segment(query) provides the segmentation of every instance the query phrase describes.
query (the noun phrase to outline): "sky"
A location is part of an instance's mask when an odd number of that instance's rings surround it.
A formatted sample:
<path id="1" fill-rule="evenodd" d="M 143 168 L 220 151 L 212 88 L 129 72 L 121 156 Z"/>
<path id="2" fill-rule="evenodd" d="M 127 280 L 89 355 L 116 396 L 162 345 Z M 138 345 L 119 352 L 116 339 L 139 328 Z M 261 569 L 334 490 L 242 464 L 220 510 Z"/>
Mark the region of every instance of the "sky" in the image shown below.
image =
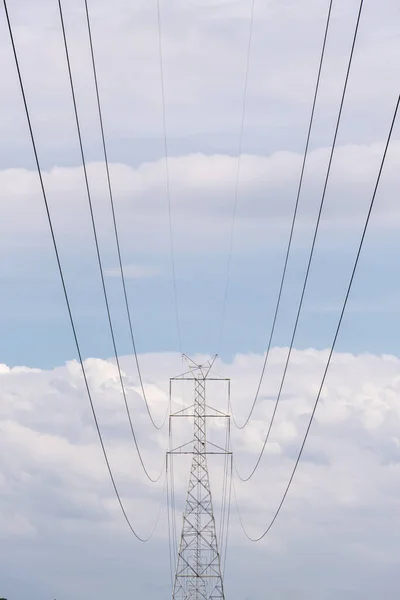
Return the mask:
<path id="1" fill-rule="evenodd" d="M 272 322 L 298 184 L 328 6 L 327 0 L 255 0 L 241 163 L 238 159 L 252 0 L 160 0 L 168 164 L 165 155 L 156 2 L 89 0 L 114 201 L 136 344 L 152 408 L 165 406 L 168 378 L 181 372 L 175 310 L 166 172 L 168 168 L 178 311 L 183 350 L 191 355 L 221 356 L 217 368 L 232 379 L 237 412 L 245 417 L 254 396 Z M 142 593 L 152 600 L 169 593 L 166 532 L 161 526 L 154 541 L 144 549 L 130 536 L 115 506 L 87 407 L 34 162 L 4 15 L 0 10 L 0 333 L 0 435 L 1 537 L 0 595 L 9 598 L 105 597 L 111 593 Z M 233 520 L 226 581 L 231 600 L 269 597 L 284 600 L 308 598 L 395 598 L 396 586 L 396 512 L 400 498 L 397 485 L 400 330 L 399 244 L 400 126 L 397 122 L 323 398 L 302 465 L 284 512 L 265 542 L 249 546 Z M 304 417 L 317 390 L 342 305 L 399 91 L 400 9 L 396 0 L 365 1 L 316 247 L 276 430 L 257 478 L 237 493 L 252 532 L 272 514 L 305 429 Z M 48 199 L 83 357 L 87 360 L 96 403 L 127 501 L 138 523 L 149 528 L 162 490 L 149 489 L 136 463 L 127 462 L 129 439 L 115 375 L 112 344 L 101 286 L 68 81 L 57 3 L 52 0 L 13 0 L 9 8 Z M 235 442 L 244 465 L 253 464 L 279 383 L 295 318 L 327 167 L 359 2 L 354 0 L 333 0 L 332 18 L 293 245 L 266 379 L 254 421 Z M 125 310 L 102 151 L 83 0 L 67 0 L 64 12 L 96 225 L 116 339 L 146 458 L 151 466 L 165 449 L 163 434 L 154 437 L 142 409 Z M 240 168 L 224 328 L 222 324 L 236 179 Z M 178 486 L 183 500 L 187 469 L 182 466 Z"/>

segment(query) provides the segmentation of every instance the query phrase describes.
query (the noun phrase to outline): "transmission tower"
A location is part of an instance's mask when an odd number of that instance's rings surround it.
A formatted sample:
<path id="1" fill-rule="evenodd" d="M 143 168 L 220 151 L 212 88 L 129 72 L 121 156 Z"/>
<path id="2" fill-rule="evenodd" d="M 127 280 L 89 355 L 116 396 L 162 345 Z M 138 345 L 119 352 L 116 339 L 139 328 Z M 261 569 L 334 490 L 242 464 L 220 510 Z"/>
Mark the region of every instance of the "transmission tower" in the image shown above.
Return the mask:
<path id="1" fill-rule="evenodd" d="M 223 454 L 226 458 L 231 454 L 228 447 L 223 448 L 207 440 L 207 418 L 225 418 L 229 429 L 230 423 L 228 415 L 206 405 L 206 381 L 230 381 L 222 378 L 208 377 L 215 359 L 199 366 L 186 357 L 189 365 L 189 371 L 181 376 L 171 379 L 171 389 L 173 381 L 191 380 L 194 384 L 194 404 L 170 415 L 173 417 L 188 417 L 194 419 L 194 433 L 192 441 L 170 450 L 169 454 L 193 454 L 192 459 L 181 533 L 172 597 L 173 600 L 225 600 L 221 561 L 221 553 L 217 538 L 207 461 L 207 454 Z"/>

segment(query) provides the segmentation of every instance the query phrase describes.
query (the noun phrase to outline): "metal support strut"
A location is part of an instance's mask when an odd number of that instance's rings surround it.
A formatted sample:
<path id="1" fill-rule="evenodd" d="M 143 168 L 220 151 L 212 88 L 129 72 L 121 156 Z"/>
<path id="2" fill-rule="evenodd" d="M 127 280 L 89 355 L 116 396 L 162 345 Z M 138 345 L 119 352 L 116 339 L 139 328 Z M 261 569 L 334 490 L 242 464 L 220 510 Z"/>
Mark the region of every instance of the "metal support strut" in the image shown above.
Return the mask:
<path id="1" fill-rule="evenodd" d="M 183 516 L 183 524 L 172 596 L 173 600 L 225 600 L 220 557 L 217 540 L 207 462 L 207 450 L 206 425 L 210 410 L 206 405 L 206 379 L 211 367 L 210 362 L 206 368 L 197 364 L 190 372 L 191 377 L 183 377 L 175 379 L 194 379 L 194 404 L 190 411 L 194 417 L 194 431 L 191 467 L 185 508 Z M 215 410 L 214 416 L 228 417 L 228 416 Z M 181 447 L 171 453 L 180 453 Z M 227 453 L 221 448 L 221 454 Z M 188 416 L 181 413 L 177 416 Z"/>

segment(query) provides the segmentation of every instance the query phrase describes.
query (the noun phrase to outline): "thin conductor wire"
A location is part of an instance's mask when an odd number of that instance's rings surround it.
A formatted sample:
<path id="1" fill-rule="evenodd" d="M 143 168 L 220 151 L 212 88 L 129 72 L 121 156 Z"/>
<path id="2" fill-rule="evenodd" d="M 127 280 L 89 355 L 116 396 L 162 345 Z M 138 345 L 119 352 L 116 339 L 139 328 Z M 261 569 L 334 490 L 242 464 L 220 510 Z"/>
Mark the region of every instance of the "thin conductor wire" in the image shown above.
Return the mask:
<path id="1" fill-rule="evenodd" d="M 180 353 L 183 355 L 181 330 L 179 313 L 179 309 L 176 274 L 175 251 L 174 243 L 173 228 L 170 183 L 169 154 L 167 130 L 164 71 L 162 33 L 161 17 L 160 0 L 157 0 L 158 47 L 159 51 L 160 78 L 162 109 L 163 132 L 163 136 L 165 159 L 165 165 L 166 187 L 168 211 L 170 246 L 171 265 L 173 281 L 173 288 L 175 311 L 175 316 Z"/>
<path id="2" fill-rule="evenodd" d="M 251 52 L 254 23 L 255 0 L 251 1 L 251 9 L 246 64 L 245 70 L 244 87 L 239 140 L 238 155 L 235 183 L 232 216 L 229 243 L 227 267 L 227 273 L 223 300 L 222 315 L 219 342 L 219 347 L 221 347 L 222 343 L 226 317 L 227 300 L 228 298 L 232 259 L 235 223 L 237 210 L 239 185 L 242 157 L 242 152 L 244 132 L 246 110 L 248 90 L 248 80 Z"/>
<path id="3" fill-rule="evenodd" d="M 239 473 L 235 462 L 234 464 L 236 473 L 241 481 L 247 481 L 251 479 L 255 473 L 260 463 L 266 447 L 274 421 L 284 385 L 299 321 L 308 280 L 321 218 L 334 154 L 344 103 L 354 52 L 364 0 L 361 0 L 356 23 L 350 55 L 340 105 L 337 121 L 326 174 L 321 201 L 315 228 L 304 281 L 289 349 L 286 360 L 281 382 L 266 436 L 260 453 L 254 467 L 248 476 L 244 477 Z"/>
<path id="4" fill-rule="evenodd" d="M 176 569 L 175 560 L 174 547 L 172 526 L 172 512 L 171 487 L 171 483 L 169 480 L 168 463 L 168 459 L 171 455 L 167 453 L 166 462 L 166 469 L 167 491 L 167 520 L 168 536 L 168 540 L 169 562 L 170 570 L 171 590 L 174 585 L 174 574 Z"/>
<path id="5" fill-rule="evenodd" d="M 107 149 L 99 89 L 96 62 L 92 34 L 91 22 L 88 4 L 88 0 L 84 0 L 89 41 L 97 105 L 100 128 L 107 180 L 108 190 L 112 215 L 119 265 L 126 310 L 129 326 L 131 340 L 143 399 L 151 422 L 158 431 L 163 428 L 167 420 L 170 408 L 168 404 L 166 413 L 160 424 L 156 424 L 151 413 L 142 377 L 136 345 L 135 340 L 128 298 L 127 289 L 120 244 L 118 228 L 115 210 L 114 197 L 112 189 Z"/>
<path id="6" fill-rule="evenodd" d="M 226 563 L 226 559 L 224 557 L 224 547 L 226 555 L 226 549 L 229 523 L 230 503 L 230 489 L 231 481 L 228 488 L 228 482 L 229 476 L 228 472 L 229 468 L 229 462 L 232 471 L 232 455 L 230 452 L 230 415 L 228 418 L 225 439 L 225 451 L 223 472 L 223 476 L 220 525 L 219 532 L 219 538 L 221 561 L 222 565 Z M 228 380 L 228 401 L 227 414 L 230 410 L 230 383 Z"/>
<path id="7" fill-rule="evenodd" d="M 122 392 L 131 432 L 141 465 L 146 476 L 153 483 L 159 481 L 164 471 L 164 461 L 158 476 L 154 479 L 149 473 L 143 459 L 137 440 L 133 425 L 129 407 L 118 354 L 117 349 L 116 342 L 105 281 L 98 239 L 94 214 L 89 183 L 80 125 L 71 67 L 67 40 L 61 0 L 58 0 L 58 4 L 67 65 L 77 131 L 78 137 L 86 190 L 88 200 L 97 258 L 108 320 L 116 363 Z"/>
<path id="8" fill-rule="evenodd" d="M 303 184 L 304 175 L 308 154 L 311 134 L 319 89 L 322 70 L 332 10 L 333 0 L 330 0 L 324 36 L 313 100 L 302 164 L 295 205 L 291 226 L 280 284 L 272 324 L 268 344 L 260 377 L 255 396 L 249 413 L 243 424 L 239 425 L 236 420 L 232 411 L 231 416 L 236 428 L 241 430 L 245 428 L 250 420 L 258 400 L 261 387 L 263 381 L 268 360 L 272 343 L 281 302 L 282 295 L 292 243 L 301 192 Z"/>
<path id="9" fill-rule="evenodd" d="M 233 483 L 233 455 L 231 455 L 230 466 L 230 476 L 229 474 L 230 479 L 228 499 L 228 504 L 226 522 L 225 546 L 223 562 L 223 568 L 222 570 L 224 576 L 226 572 L 227 553 L 230 522 L 231 506 L 232 489 Z"/>
<path id="10" fill-rule="evenodd" d="M 172 528 L 172 544 L 174 555 L 174 565 L 176 571 L 176 555 L 178 547 L 177 535 L 176 516 L 176 509 L 175 486 L 174 464 L 173 443 L 173 439 L 171 417 L 170 420 L 170 435 L 169 439 L 170 443 L 169 447 L 170 449 L 170 453 L 169 457 L 170 461 L 170 476 L 171 488 L 170 492 L 171 500 L 171 506 L 172 512 L 171 516 Z M 172 397 L 171 402 L 172 404 Z"/>
<path id="11" fill-rule="evenodd" d="M 223 503 L 220 531 L 220 550 L 222 573 L 225 574 L 226 566 L 228 541 L 231 506 L 232 483 L 233 471 L 233 456 L 231 453 L 227 453 L 226 458 L 226 469 L 224 466 L 224 480 Z M 230 428 L 227 435 L 229 447 L 230 447 Z"/>
<path id="12" fill-rule="evenodd" d="M 177 543 L 176 520 L 175 487 L 173 457 L 173 442 L 172 419 L 172 381 L 170 378 L 169 387 L 169 404 L 171 408 L 171 413 L 169 417 L 168 442 L 167 467 L 168 471 L 168 534 L 169 556 L 171 571 L 171 585 L 173 589 L 177 562 Z"/>
<path id="13" fill-rule="evenodd" d="M 292 483 L 302 455 L 310 430 L 324 385 L 342 323 L 348 301 L 355 276 L 370 219 L 375 202 L 377 192 L 390 143 L 400 104 L 400 94 L 396 104 L 382 158 L 377 178 L 364 225 L 358 249 L 349 281 L 347 290 L 342 307 L 338 323 L 330 350 L 327 363 L 324 372 L 318 392 L 310 417 L 308 425 L 295 463 L 290 477 L 284 493 L 276 511 L 268 526 L 261 535 L 254 537 L 250 536 L 244 527 L 240 513 L 236 494 L 235 483 L 233 482 L 235 501 L 241 526 L 247 538 L 253 542 L 258 542 L 266 536 L 272 527 L 276 520 L 284 503 Z"/>
<path id="14" fill-rule="evenodd" d="M 146 539 L 145 537 L 145 541 L 149 541 L 155 534 L 159 525 L 161 517 L 162 512 L 164 507 L 164 502 L 166 502 L 167 497 L 166 492 L 167 494 L 167 482 L 166 473 L 164 481 L 158 510 L 156 519 L 153 527 L 150 534 Z"/>
<path id="15" fill-rule="evenodd" d="M 81 352 L 78 338 L 62 267 L 56 239 L 46 191 L 44 183 L 29 111 L 16 48 L 6 0 L 3 0 L 3 2 L 9 34 L 23 103 L 38 175 L 43 199 L 54 251 L 67 310 L 81 369 L 88 398 L 93 418 L 104 458 L 111 482 L 123 516 L 130 530 L 137 539 L 141 542 L 148 542 L 154 534 L 155 528 L 149 536 L 145 537 L 140 536 L 133 527 L 128 516 L 120 495 L 111 467 L 101 432 L 96 413 Z"/>

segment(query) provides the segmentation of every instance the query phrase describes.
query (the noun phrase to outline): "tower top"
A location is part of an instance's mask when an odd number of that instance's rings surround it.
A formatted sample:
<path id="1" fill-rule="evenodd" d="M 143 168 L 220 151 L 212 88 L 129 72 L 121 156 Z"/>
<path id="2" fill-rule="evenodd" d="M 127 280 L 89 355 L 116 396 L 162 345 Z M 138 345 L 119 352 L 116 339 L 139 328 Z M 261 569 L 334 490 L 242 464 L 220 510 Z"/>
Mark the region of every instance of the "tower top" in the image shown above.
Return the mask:
<path id="1" fill-rule="evenodd" d="M 211 358 L 203 363 L 199 364 L 185 354 L 182 354 L 182 357 L 188 365 L 188 369 L 189 370 L 178 376 L 172 377 L 171 380 L 194 380 L 198 379 L 219 380 L 228 380 L 228 378 L 222 377 L 214 374 L 210 378 L 210 374 L 218 355 L 216 354 Z"/>
<path id="2" fill-rule="evenodd" d="M 211 370 L 218 355 L 216 354 L 210 359 L 203 364 L 199 364 L 195 362 L 195 361 L 185 354 L 182 355 L 188 366 L 189 373 L 195 373 L 200 374 L 202 378 L 206 379 Z"/>

